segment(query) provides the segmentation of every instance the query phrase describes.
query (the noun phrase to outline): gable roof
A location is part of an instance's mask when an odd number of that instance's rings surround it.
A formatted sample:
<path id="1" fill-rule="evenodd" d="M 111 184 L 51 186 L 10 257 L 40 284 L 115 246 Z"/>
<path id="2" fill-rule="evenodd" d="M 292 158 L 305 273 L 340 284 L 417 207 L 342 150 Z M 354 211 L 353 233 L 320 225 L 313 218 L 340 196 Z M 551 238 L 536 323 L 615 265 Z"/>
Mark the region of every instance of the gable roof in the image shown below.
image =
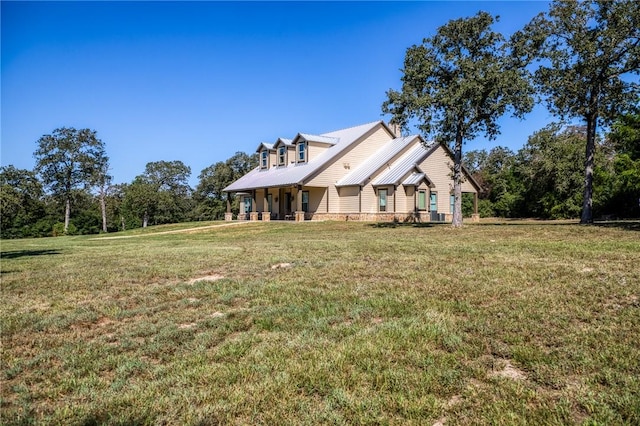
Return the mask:
<path id="1" fill-rule="evenodd" d="M 302 185 L 305 180 L 324 167 L 328 165 L 344 151 L 377 126 L 382 126 L 391 133 L 384 121 L 376 121 L 370 123 L 318 135 L 324 138 L 323 141 L 335 140 L 335 143 L 322 152 L 305 163 L 291 163 L 284 166 L 274 167 L 267 169 L 261 169 L 257 167 L 253 170 L 223 189 L 223 192 L 234 192 L 252 190 L 252 189 L 295 185 Z M 282 143 L 289 146 L 285 139 L 279 138 L 275 145 Z"/>
<path id="2" fill-rule="evenodd" d="M 263 147 L 267 150 L 273 150 L 274 146 L 274 144 L 273 144 L 262 142 L 258 147 L 256 150 L 256 152 L 260 152 L 261 151 Z"/>
<path id="3" fill-rule="evenodd" d="M 292 146 L 292 141 L 291 139 L 283 138 L 278 138 L 276 142 L 273 146 L 274 149 L 278 147 L 280 145 L 284 145 L 288 147 Z"/>
<path id="4" fill-rule="evenodd" d="M 437 148 L 438 144 L 432 144 L 426 147 L 421 142 L 413 147 L 391 167 L 376 178 L 372 183 L 374 186 L 383 185 L 398 185 L 405 176 L 413 170 L 417 169 L 417 165 L 433 152 Z"/>
<path id="5" fill-rule="evenodd" d="M 317 142 L 325 144 L 334 145 L 339 142 L 339 138 L 322 135 L 315 135 L 302 133 L 298 133 L 292 142 L 293 144 L 301 138 L 307 141 L 312 142 Z"/>
<path id="6" fill-rule="evenodd" d="M 419 136 L 411 136 L 396 138 L 388 142 L 355 169 L 336 183 L 336 186 L 349 186 L 364 185 L 371 177 L 374 174 L 395 157 L 399 153 L 414 141 Z"/>

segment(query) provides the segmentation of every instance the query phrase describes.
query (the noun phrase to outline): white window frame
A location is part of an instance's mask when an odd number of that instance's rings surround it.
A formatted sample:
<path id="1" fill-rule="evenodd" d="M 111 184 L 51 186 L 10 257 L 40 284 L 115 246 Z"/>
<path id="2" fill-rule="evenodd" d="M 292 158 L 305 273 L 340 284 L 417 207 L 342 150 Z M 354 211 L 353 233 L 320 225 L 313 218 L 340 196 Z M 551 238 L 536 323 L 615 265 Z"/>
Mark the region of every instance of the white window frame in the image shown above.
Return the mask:
<path id="1" fill-rule="evenodd" d="M 269 164 L 269 154 L 267 150 L 262 150 L 261 153 L 261 168 L 263 169 L 267 169 Z"/>
<path id="2" fill-rule="evenodd" d="M 278 165 L 281 166 L 286 165 L 286 161 L 287 149 L 285 146 L 280 146 L 278 149 Z"/>

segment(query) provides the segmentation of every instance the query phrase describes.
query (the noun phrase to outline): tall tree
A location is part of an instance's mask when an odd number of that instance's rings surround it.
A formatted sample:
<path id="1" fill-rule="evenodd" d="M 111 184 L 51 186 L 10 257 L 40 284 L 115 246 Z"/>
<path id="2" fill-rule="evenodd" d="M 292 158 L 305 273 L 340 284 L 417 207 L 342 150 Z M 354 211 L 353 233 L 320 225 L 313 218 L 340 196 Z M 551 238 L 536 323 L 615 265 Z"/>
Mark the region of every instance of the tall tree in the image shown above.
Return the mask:
<path id="1" fill-rule="evenodd" d="M 71 210 L 72 194 L 75 189 L 90 187 L 95 180 L 96 172 L 107 161 L 104 144 L 96 135 L 94 130 L 62 127 L 54 130 L 52 134 L 43 135 L 37 142 L 38 147 L 34 153 L 36 161 L 36 170 L 40 175 L 44 184 L 49 188 L 54 195 L 62 200 L 65 206 L 64 221 L 64 231 L 68 232 Z"/>
<path id="2" fill-rule="evenodd" d="M 156 223 L 178 222 L 184 219 L 190 208 L 191 189 L 188 183 L 188 179 L 191 173 L 191 169 L 180 161 L 158 161 L 147 163 L 143 174 L 135 178 L 131 185 L 127 187 L 124 204 L 127 209 L 142 218 L 143 226 L 145 228 L 151 219 Z"/>
<path id="3" fill-rule="evenodd" d="M 545 94 L 550 110 L 562 118 L 578 118 L 584 120 L 587 130 L 584 167 L 584 195 L 580 222 L 584 224 L 593 222 L 592 206 L 593 202 L 593 176 L 597 126 L 608 124 L 637 101 L 640 93 L 640 86 L 626 77 L 638 73 L 640 64 L 640 2 L 633 0 L 590 0 L 586 1 L 568 0 L 553 1 L 548 13 L 539 15 L 528 24 L 525 30 L 531 40 L 545 40 L 541 45 L 531 47 L 539 48 L 539 55 L 542 64 L 535 74 L 535 79 L 540 90 Z"/>
<path id="4" fill-rule="evenodd" d="M 405 128 L 413 120 L 418 120 L 418 128 L 430 138 L 434 135 L 436 140 L 453 144 L 454 160 L 453 170 L 454 192 L 454 204 L 453 227 L 462 226 L 461 198 L 463 143 L 481 133 L 493 140 L 499 133 L 498 119 L 510 109 L 516 117 L 521 117 L 533 107 L 532 90 L 528 72 L 525 68 L 526 60 L 512 53 L 514 47 L 522 39 L 514 39 L 512 43 L 490 28 L 497 19 L 485 12 L 480 12 L 471 18 L 453 20 L 438 29 L 434 36 L 423 40 L 422 45 L 415 45 L 407 49 L 404 63 L 401 92 L 390 89 L 387 93 L 388 99 L 383 103 L 382 111 L 393 115 L 392 121 Z"/>

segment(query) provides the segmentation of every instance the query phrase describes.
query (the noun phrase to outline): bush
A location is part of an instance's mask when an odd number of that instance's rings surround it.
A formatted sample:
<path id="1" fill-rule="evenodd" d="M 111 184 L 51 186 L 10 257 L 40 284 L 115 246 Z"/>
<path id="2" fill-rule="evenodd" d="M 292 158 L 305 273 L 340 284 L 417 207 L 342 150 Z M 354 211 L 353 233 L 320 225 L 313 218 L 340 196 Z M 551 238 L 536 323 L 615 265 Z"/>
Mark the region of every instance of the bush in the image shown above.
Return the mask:
<path id="1" fill-rule="evenodd" d="M 64 223 L 60 222 L 56 222 L 53 226 L 52 234 L 54 237 L 66 235 L 73 235 L 77 234 L 77 229 L 73 223 L 69 223 L 68 229 L 66 233 L 64 231 Z"/>

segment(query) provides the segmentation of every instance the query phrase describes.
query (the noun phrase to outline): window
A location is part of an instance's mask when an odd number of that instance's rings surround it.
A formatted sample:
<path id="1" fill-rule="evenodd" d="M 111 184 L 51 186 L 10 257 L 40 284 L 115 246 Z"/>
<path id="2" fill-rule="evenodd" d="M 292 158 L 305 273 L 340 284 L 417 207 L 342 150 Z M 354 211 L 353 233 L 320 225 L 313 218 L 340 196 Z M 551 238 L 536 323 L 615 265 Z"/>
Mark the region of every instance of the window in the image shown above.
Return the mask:
<path id="1" fill-rule="evenodd" d="M 437 193 L 433 192 L 430 195 L 430 211 L 435 212 L 437 212 Z"/>
<path id="2" fill-rule="evenodd" d="M 284 146 L 280 146 L 278 150 L 278 165 L 280 166 L 285 165 L 286 161 L 286 147 Z"/>
<path id="3" fill-rule="evenodd" d="M 272 194 L 267 194 L 267 204 L 268 210 L 269 212 L 273 212 L 273 199 Z"/>
<path id="4" fill-rule="evenodd" d="M 421 189 L 418 193 L 418 210 L 426 210 L 426 191 L 422 190 Z"/>
<path id="5" fill-rule="evenodd" d="M 249 196 L 245 196 L 244 199 L 244 213 L 250 213 L 252 210 L 252 198 Z"/>
<path id="6" fill-rule="evenodd" d="M 305 162 L 306 160 L 306 142 L 302 141 L 298 143 L 298 162 Z"/>
<path id="7" fill-rule="evenodd" d="M 268 168 L 268 152 L 267 150 L 263 150 L 262 152 L 261 150 L 261 168 L 264 169 Z"/>
<path id="8" fill-rule="evenodd" d="M 307 191 L 303 191 L 302 194 L 302 209 L 304 212 L 308 212 L 309 210 L 309 192 Z"/>
<path id="9" fill-rule="evenodd" d="M 379 211 L 382 212 L 386 212 L 387 210 L 387 189 L 379 189 L 378 191 L 379 205 Z"/>
<path id="10" fill-rule="evenodd" d="M 455 195 L 450 195 L 450 213 L 453 213 L 454 211 L 455 199 Z"/>

